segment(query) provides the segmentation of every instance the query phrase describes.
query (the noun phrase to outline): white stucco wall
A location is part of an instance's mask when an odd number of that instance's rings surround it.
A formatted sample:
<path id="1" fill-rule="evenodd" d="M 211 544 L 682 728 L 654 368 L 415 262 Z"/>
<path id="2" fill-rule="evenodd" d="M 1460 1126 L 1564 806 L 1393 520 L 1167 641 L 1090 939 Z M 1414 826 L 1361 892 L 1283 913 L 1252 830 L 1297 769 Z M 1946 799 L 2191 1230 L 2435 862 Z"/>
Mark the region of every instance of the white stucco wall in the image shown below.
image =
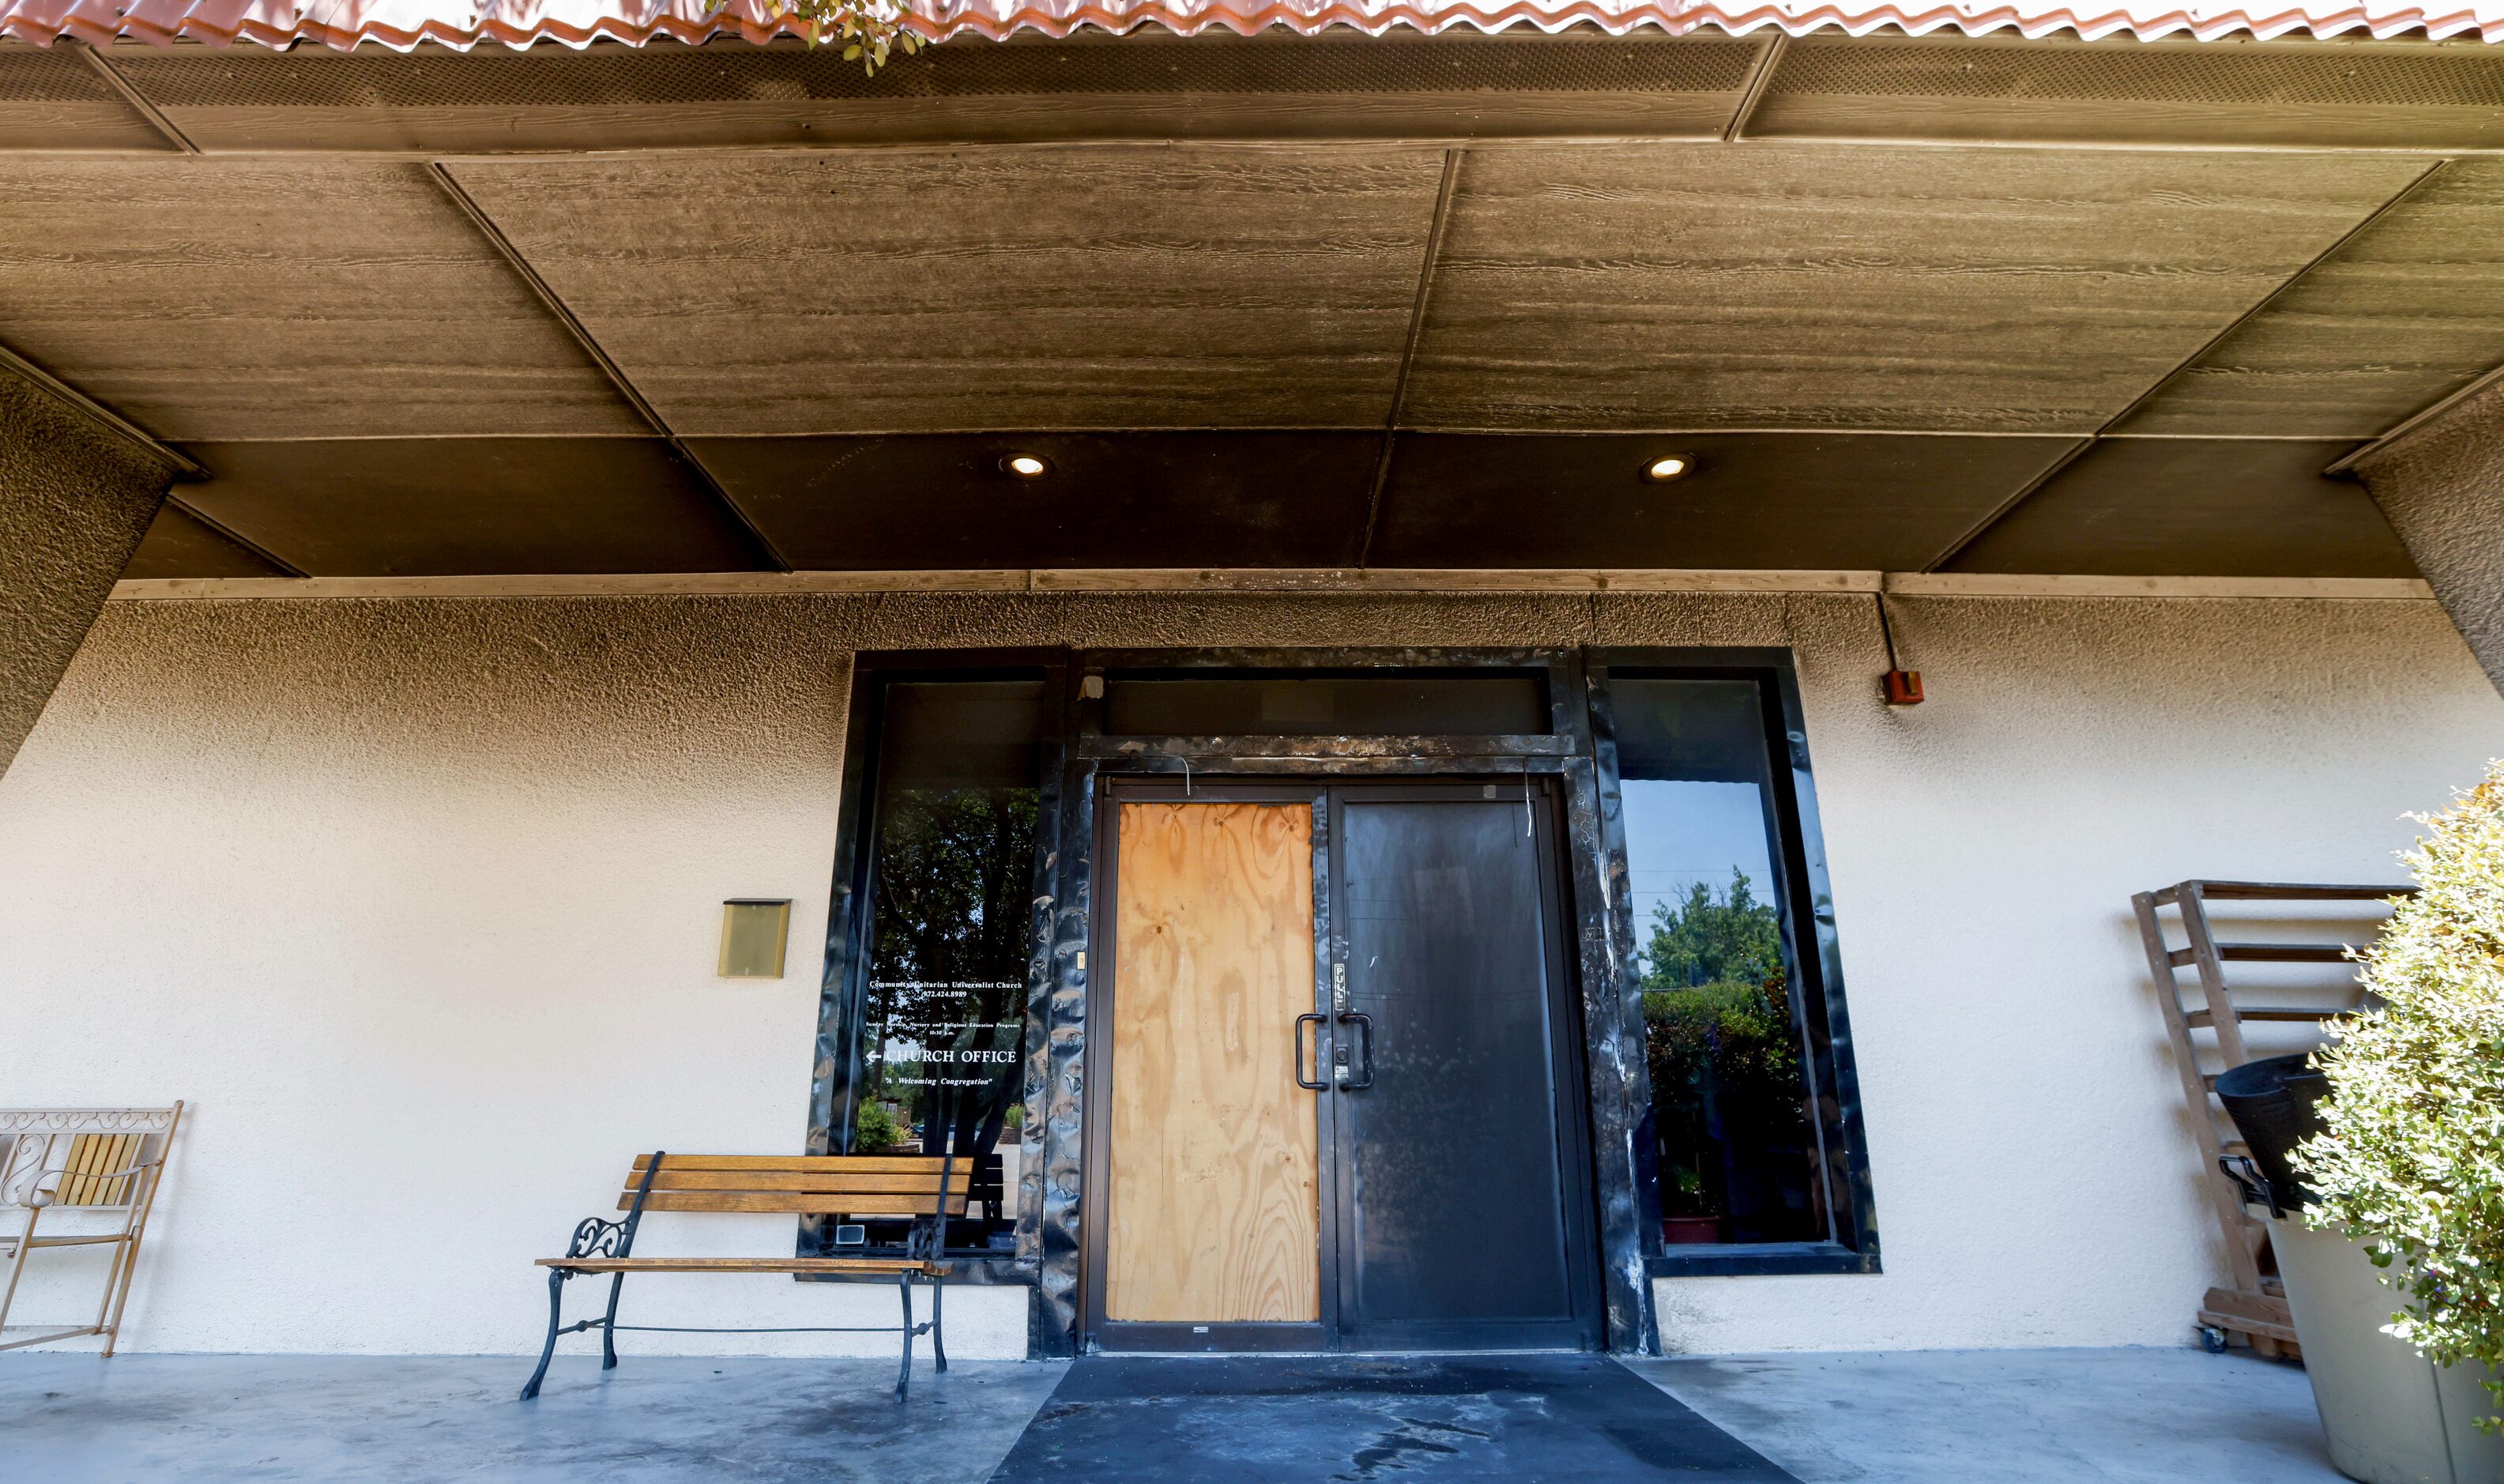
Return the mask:
<path id="1" fill-rule="evenodd" d="M 1027 596 L 113 604 L 0 786 L 0 1105 L 191 1101 L 123 1337 L 125 1349 L 523 1353 L 537 1348 L 545 1291 L 530 1262 L 609 1203 L 633 1150 L 796 1150 L 804 1127 L 850 650 L 1004 643 L 1763 643 L 1797 651 L 1830 857 L 1883 1238 L 1883 1276 L 1682 1280 L 1658 1285 L 1666 1343 L 1685 1350 L 2181 1343 L 2200 1291 L 2223 1275 L 2126 903 L 2130 891 L 2193 875 L 2388 880 L 2407 823 L 2504 749 L 2504 707 L 2438 608 L 2423 602 L 1913 599 L 1897 609 L 1897 638 L 1931 698 L 1910 711 L 1877 705 L 1878 640 L 1865 596 L 1403 599 L 1267 596 L 1231 599 Z M 728 1276 L 629 1284 L 630 1321 L 773 1325 L 883 1322 L 892 1294 Z M 791 973 L 774 984 L 713 978 L 718 902 L 734 895 L 794 898 Z M 1025 1292 L 956 1290 L 950 1349 L 966 1356 L 1025 1353 Z M 652 1221 L 645 1241 L 686 1251 L 787 1251 L 787 1219 Z M 878 1336 L 642 1336 L 630 1350 L 879 1353 Z M 33 1279 L 17 1319 L 64 1312 L 66 1290 Z"/>

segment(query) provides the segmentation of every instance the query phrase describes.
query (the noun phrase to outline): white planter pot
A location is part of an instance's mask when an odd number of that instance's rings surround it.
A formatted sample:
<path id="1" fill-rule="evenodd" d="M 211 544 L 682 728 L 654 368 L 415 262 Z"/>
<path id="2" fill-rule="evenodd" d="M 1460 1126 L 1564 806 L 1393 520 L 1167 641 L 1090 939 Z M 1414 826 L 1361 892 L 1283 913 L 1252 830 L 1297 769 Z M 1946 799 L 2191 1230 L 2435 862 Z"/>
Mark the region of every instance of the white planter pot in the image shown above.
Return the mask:
<path id="1" fill-rule="evenodd" d="M 2480 1432 L 2474 1423 L 2497 1408 L 2476 1366 L 2435 1367 L 2382 1329 L 2401 1306 L 2401 1294 L 2382 1284 L 2363 1246 L 2336 1232 L 2310 1229 L 2296 1217 L 2270 1222 L 2272 1238 L 2332 1460 L 2341 1472 L 2368 1484 L 2504 1484 L 2504 1436 Z"/>

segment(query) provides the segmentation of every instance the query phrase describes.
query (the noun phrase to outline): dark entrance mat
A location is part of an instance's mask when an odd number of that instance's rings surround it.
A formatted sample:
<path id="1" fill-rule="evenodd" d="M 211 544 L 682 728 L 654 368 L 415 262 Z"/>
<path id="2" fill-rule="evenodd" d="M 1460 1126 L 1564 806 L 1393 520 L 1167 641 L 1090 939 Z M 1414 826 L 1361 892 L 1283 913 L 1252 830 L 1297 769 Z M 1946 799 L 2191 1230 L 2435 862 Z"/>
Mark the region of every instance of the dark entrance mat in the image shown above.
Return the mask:
<path id="1" fill-rule="evenodd" d="M 1560 1356 L 1237 1358 L 1098 1357 L 1077 1360 L 995 1473 L 992 1484 L 1039 1484 L 1060 1480 L 1252 1481 L 1305 1480 L 1675 1480 L 1791 1484 L 1793 1477 L 1663 1393 L 1604 1357 Z"/>

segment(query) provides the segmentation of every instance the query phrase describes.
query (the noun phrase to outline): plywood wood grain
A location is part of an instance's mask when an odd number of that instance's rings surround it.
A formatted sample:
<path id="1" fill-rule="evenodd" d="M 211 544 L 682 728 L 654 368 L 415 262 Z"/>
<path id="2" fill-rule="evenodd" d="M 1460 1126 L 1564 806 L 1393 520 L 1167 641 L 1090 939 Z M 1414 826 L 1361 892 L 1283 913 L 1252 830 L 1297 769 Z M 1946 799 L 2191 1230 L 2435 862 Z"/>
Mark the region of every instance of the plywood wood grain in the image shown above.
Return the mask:
<path id="1" fill-rule="evenodd" d="M 0 340 L 166 439 L 375 435 L 632 432 L 645 428 L 505 263 L 413 163 L 12 156 L 0 159 Z"/>
<path id="2" fill-rule="evenodd" d="M 2324 262 L 2179 378 L 2121 431 L 2179 434 L 2372 437 L 2504 362 L 2504 160 L 2461 158 Z"/>
<path id="3" fill-rule="evenodd" d="M 1166 428 L 1379 427 L 1386 414 L 1441 175 L 1441 151 L 1374 146 L 1280 150 L 1111 146 L 1023 150 L 932 150 L 462 163 L 453 171 L 682 434 Z"/>
<path id="4" fill-rule="evenodd" d="M 1116 976 L 1112 1026 L 1105 1314 L 1109 1320 L 1184 1323 L 1316 1321 L 1319 1310 L 1317 1155 L 1314 1095 L 1295 1086 L 1294 1017 L 1313 1009 L 1311 815 L 1307 805 L 1136 803 L 1120 805 Z"/>
<path id="5" fill-rule="evenodd" d="M 2081 432 L 2110 417 L 2413 179 L 2428 161 L 2407 157 L 1825 147 L 1756 142 L 1743 151 L 1703 145 L 1474 151 L 1463 167 L 1403 419 L 1408 426 L 1457 431 L 1769 428 Z"/>

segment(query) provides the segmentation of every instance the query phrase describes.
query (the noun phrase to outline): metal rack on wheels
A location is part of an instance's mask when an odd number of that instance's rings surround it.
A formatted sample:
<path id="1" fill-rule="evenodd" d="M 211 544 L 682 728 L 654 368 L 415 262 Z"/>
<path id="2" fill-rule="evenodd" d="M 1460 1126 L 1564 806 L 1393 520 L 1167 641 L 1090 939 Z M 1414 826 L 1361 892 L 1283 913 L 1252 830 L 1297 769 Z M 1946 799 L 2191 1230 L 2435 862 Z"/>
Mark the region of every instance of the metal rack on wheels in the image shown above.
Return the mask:
<path id="1" fill-rule="evenodd" d="M 2193 880 L 2133 896 L 2139 926 L 2194 1130 L 2203 1139 L 2203 1187 L 2219 1223 L 2233 1274 L 2233 1286 L 2209 1288 L 2196 1318 L 2208 1345 L 2222 1349 L 2231 1333 L 2243 1335 L 2262 1355 L 2294 1356 L 2296 1338 L 2282 1288 L 2277 1278 L 2266 1225 L 2246 1215 L 2237 1191 L 2218 1167 L 2218 1157 L 2245 1151 L 2212 1091 L 2219 1073 L 2252 1059 L 2244 1027 L 2257 1022 L 2320 1023 L 2356 1008 L 2362 997 L 2348 952 L 2378 935 L 2382 919 L 2365 909 L 2414 891 L 2411 886 L 2313 884 Z M 2348 942 L 2264 942 L 2220 940 L 2208 909 L 2211 902 L 2296 904 L 2354 903 L 2358 911 L 2304 918 L 2309 929 L 2340 925 Z M 2227 963 L 2322 965 L 2335 973 L 2289 994 L 2297 1003 L 2263 1004 L 2227 982 Z M 2321 1041 L 2317 1028 L 2311 1036 L 2279 1034 L 2263 1055 L 2306 1050 Z M 2177 949 L 2167 940 L 2163 910 L 2174 909 L 2184 943 Z M 2187 967 L 2197 974 L 2189 1001 L 2179 975 Z"/>

